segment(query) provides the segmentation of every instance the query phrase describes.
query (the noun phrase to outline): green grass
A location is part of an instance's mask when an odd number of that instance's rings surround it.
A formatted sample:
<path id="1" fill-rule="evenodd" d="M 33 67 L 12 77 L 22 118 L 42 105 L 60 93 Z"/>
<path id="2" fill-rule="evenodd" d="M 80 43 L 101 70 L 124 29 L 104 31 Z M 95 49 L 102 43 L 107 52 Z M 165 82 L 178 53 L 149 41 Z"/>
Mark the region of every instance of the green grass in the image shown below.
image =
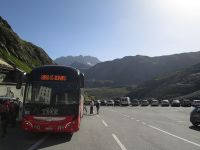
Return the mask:
<path id="1" fill-rule="evenodd" d="M 4 58 L 6 60 L 11 62 L 17 66 L 17 68 L 18 68 L 26 72 L 30 72 L 32 69 L 25 63 L 20 60 L 14 56 L 10 54 L 10 56 L 7 52 L 6 53 L 3 49 L 2 51 L 1 55 L 2 53 L 2 58 Z"/>
<path id="2" fill-rule="evenodd" d="M 107 99 L 111 98 L 120 97 L 124 96 L 130 92 L 126 87 L 120 88 L 113 88 L 104 87 L 100 88 L 91 88 L 85 89 L 85 91 L 88 95 L 96 97 L 94 98 L 96 99 Z"/>

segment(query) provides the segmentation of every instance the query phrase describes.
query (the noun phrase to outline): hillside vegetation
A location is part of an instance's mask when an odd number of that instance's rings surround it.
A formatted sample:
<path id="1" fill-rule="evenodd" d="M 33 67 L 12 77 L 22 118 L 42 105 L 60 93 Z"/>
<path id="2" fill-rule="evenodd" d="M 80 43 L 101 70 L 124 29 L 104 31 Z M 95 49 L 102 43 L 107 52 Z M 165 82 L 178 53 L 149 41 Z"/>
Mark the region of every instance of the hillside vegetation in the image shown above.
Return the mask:
<path id="1" fill-rule="evenodd" d="M 185 53 L 165 56 L 156 57 L 140 56 L 141 55 L 133 56 L 128 56 L 121 59 L 116 59 L 116 60 L 99 63 L 93 67 L 86 71 L 85 75 L 87 80 L 86 85 L 89 87 L 101 87 L 105 86 L 104 83 L 110 87 L 123 86 L 137 85 L 142 83 L 145 81 L 151 80 L 160 76 L 165 76 L 171 74 L 171 73 L 181 69 L 184 69 L 193 65 L 200 63 L 200 52 L 193 52 L 189 53 Z"/>
<path id="2" fill-rule="evenodd" d="M 179 71 L 175 72 L 168 76 L 163 76 L 163 77 L 148 81 L 140 85 L 136 88 L 132 90 L 133 91 L 127 95 L 133 98 L 145 98 L 149 97 L 158 98 L 173 98 L 177 97 L 184 98 L 196 98 L 200 97 L 200 91 L 199 93 L 200 87 L 200 63 L 186 69 L 183 69 Z"/>
<path id="3" fill-rule="evenodd" d="M 43 49 L 29 42 L 27 42 L 23 40 L 13 31 L 11 27 L 7 22 L 8 21 L 4 20 L 0 15 L 0 58 L 1 58 L 13 66 L 15 66 L 27 72 L 31 71 L 31 69 L 37 66 L 39 66 L 49 64 L 54 64 L 53 60 L 49 57 Z"/>
<path id="4" fill-rule="evenodd" d="M 130 93 L 129 88 L 123 87 L 125 88 L 111 88 L 103 87 L 101 88 L 93 88 L 85 89 L 85 95 L 88 95 L 94 97 L 96 99 L 113 99 L 118 97 L 122 97 L 129 93 L 129 91 Z"/>

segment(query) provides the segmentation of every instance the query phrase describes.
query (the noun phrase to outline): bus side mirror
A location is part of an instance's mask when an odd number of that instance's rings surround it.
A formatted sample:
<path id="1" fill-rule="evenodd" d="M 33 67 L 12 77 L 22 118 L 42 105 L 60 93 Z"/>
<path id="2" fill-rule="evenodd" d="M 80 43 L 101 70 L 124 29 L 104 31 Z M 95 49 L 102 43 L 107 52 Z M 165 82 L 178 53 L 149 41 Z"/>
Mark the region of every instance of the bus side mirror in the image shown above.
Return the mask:
<path id="1" fill-rule="evenodd" d="M 80 88 L 84 88 L 84 74 L 82 72 L 79 77 L 80 79 Z"/>
<path id="2" fill-rule="evenodd" d="M 21 89 L 23 77 L 23 75 L 24 74 L 21 73 L 17 74 L 17 80 L 16 89 Z"/>

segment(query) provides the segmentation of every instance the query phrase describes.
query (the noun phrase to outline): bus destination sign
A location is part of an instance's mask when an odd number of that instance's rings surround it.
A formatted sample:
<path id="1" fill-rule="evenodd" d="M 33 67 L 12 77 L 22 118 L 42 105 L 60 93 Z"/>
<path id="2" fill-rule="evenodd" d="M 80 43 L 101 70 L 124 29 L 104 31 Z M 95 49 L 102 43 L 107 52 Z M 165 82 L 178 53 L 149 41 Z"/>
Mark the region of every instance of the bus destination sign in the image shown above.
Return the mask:
<path id="1" fill-rule="evenodd" d="M 61 75 L 52 75 L 44 74 L 40 76 L 40 79 L 44 81 L 66 81 L 67 80 L 67 76 Z"/>

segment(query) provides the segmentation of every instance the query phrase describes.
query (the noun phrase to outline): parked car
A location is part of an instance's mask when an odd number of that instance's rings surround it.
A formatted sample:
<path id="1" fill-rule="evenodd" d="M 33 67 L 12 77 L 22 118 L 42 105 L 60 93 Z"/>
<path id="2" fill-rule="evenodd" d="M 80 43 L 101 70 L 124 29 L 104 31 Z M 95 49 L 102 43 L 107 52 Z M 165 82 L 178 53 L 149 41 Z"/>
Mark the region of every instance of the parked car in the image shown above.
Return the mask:
<path id="1" fill-rule="evenodd" d="M 178 100 L 172 100 L 171 105 L 173 107 L 180 107 L 180 101 Z"/>
<path id="2" fill-rule="evenodd" d="M 135 99 L 134 98 L 131 102 L 131 105 L 134 106 L 139 106 L 139 100 Z"/>
<path id="3" fill-rule="evenodd" d="M 141 106 L 148 106 L 149 104 L 148 100 L 142 100 L 141 102 Z"/>
<path id="4" fill-rule="evenodd" d="M 94 106 L 96 106 L 98 102 L 99 103 L 100 103 L 101 106 L 101 101 L 99 100 L 94 100 Z"/>
<path id="5" fill-rule="evenodd" d="M 107 106 L 114 106 L 114 100 L 108 100 L 107 102 Z"/>
<path id="6" fill-rule="evenodd" d="M 170 102 L 169 104 L 169 100 L 162 100 L 161 102 L 161 106 L 169 106 Z"/>
<path id="7" fill-rule="evenodd" d="M 16 100 L 14 98 L 6 97 L 0 97 L 0 103 L 1 105 L 4 101 L 8 100 L 11 101 Z"/>
<path id="8" fill-rule="evenodd" d="M 120 100 L 114 100 L 114 105 L 116 106 L 120 106 L 121 104 Z"/>
<path id="9" fill-rule="evenodd" d="M 200 106 L 200 100 L 193 100 L 192 105 L 193 107 Z"/>
<path id="10" fill-rule="evenodd" d="M 191 101 L 188 99 L 183 99 L 181 102 L 181 106 L 184 107 L 191 107 Z"/>
<path id="11" fill-rule="evenodd" d="M 200 123 L 200 106 L 198 106 L 194 108 L 190 115 L 190 121 L 194 126 L 198 126 Z"/>
<path id="12" fill-rule="evenodd" d="M 107 106 L 107 100 L 101 100 L 101 106 Z"/>
<path id="13" fill-rule="evenodd" d="M 151 106 L 159 106 L 159 101 L 155 99 L 151 101 Z"/>
<path id="14" fill-rule="evenodd" d="M 131 104 L 130 99 L 129 97 L 122 97 L 121 100 L 121 105 L 125 106 L 129 106 Z"/>

